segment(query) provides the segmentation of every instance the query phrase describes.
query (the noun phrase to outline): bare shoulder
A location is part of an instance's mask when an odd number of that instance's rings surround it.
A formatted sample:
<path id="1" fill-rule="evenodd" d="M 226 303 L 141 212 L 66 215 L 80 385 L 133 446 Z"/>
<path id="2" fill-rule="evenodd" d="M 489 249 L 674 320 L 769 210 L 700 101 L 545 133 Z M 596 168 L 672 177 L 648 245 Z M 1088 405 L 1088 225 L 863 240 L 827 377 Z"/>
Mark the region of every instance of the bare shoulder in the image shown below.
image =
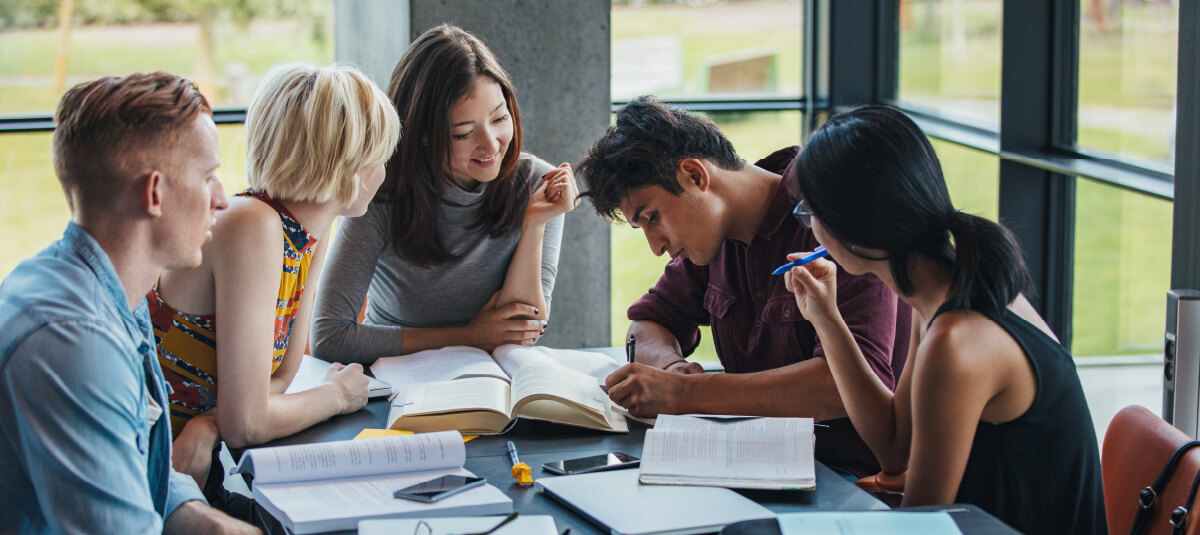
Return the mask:
<path id="1" fill-rule="evenodd" d="M 231 198 L 229 208 L 217 214 L 213 230 L 214 242 L 223 246 L 227 244 L 235 248 L 246 246 L 261 246 L 276 238 L 282 238 L 283 232 L 280 217 L 274 209 L 262 202 L 244 197 Z"/>
<path id="2" fill-rule="evenodd" d="M 923 376 L 943 377 L 961 379 L 967 377 L 984 377 L 996 371 L 998 363 L 994 353 L 1000 338 L 1010 339 L 1004 329 L 979 312 L 968 310 L 946 311 L 937 316 L 922 337 L 917 352 Z"/>
<path id="3" fill-rule="evenodd" d="M 278 213 L 271 207 L 259 201 L 242 197 L 231 199 L 229 208 L 218 213 L 213 229 L 213 240 L 206 249 L 212 250 L 215 260 L 218 264 L 243 266 L 263 259 L 281 254 L 283 245 L 283 230 Z M 273 269 L 279 269 L 275 264 L 267 264 Z"/>

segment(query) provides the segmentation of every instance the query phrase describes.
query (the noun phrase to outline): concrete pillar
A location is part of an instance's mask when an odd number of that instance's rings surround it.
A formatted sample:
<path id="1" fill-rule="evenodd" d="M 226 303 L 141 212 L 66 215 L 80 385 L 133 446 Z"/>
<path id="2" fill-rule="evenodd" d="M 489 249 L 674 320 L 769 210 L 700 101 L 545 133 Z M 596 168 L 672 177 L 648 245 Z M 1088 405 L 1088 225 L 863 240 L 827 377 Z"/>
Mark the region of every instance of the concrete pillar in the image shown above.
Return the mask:
<path id="1" fill-rule="evenodd" d="M 334 26 L 335 60 L 357 66 L 382 89 L 386 90 L 393 69 L 410 42 L 410 0 L 337 0 L 335 4 Z"/>
<path id="2" fill-rule="evenodd" d="M 600 136 L 610 122 L 610 0 L 415 0 L 338 0 L 335 10 L 335 47 L 337 60 L 358 64 L 384 88 L 393 67 L 410 40 L 429 28 L 444 22 L 458 25 L 482 39 L 496 55 L 513 80 L 524 126 L 524 149 L 554 164 L 578 161 L 591 143 Z M 610 342 L 610 239 L 608 223 L 596 216 L 590 204 L 584 203 L 567 217 L 556 287 L 553 295 L 550 328 L 541 345 L 564 348 L 609 346 Z"/>

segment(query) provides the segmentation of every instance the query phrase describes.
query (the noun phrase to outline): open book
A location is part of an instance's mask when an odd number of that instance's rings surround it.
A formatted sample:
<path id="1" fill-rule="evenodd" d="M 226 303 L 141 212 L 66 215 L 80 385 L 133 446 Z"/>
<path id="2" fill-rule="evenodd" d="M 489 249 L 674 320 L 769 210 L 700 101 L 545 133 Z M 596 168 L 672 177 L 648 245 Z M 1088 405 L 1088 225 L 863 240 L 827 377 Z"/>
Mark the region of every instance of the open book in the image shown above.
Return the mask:
<path id="1" fill-rule="evenodd" d="M 660 415 L 654 428 L 647 431 L 642 454 L 639 482 L 649 484 L 699 485 L 747 489 L 790 490 L 815 488 L 814 444 L 814 427 L 812 418 L 735 418 L 715 416 L 692 416 Z"/>
<path id="2" fill-rule="evenodd" d="M 252 497 L 290 532 L 299 534 L 355 529 L 361 519 L 502 514 L 512 512 L 512 501 L 496 487 L 486 484 L 429 504 L 393 498 L 395 490 L 445 475 L 475 475 L 464 469 L 465 451 L 461 435 L 457 431 L 370 439 L 252 449 L 246 451 L 232 472 L 253 474 Z"/>
<path id="3" fill-rule="evenodd" d="M 507 431 L 519 416 L 611 432 L 628 432 L 624 416 L 618 413 L 599 384 L 621 364 L 600 353 L 507 345 L 499 347 L 490 354 L 474 347 L 457 346 L 380 359 L 372 366 L 372 373 L 393 385 L 395 393 L 388 418 L 388 428 L 424 432 L 455 429 L 467 434 L 498 434 Z"/>

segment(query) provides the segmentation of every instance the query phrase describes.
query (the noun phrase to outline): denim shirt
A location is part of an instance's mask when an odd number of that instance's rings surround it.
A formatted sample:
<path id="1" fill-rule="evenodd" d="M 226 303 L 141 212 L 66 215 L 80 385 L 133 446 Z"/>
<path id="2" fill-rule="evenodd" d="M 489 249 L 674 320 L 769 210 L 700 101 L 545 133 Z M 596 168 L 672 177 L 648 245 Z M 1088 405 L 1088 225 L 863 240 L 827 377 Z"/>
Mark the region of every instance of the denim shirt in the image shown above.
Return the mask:
<path id="1" fill-rule="evenodd" d="M 162 407 L 167 407 L 167 391 L 157 359 L 147 306 L 144 300 L 131 312 L 123 287 L 105 251 L 80 227 L 70 222 L 62 238 L 18 266 L 0 285 L 0 505 L 0 532 L 160 533 L 165 520 L 182 502 L 204 499 L 193 479 L 170 469 L 171 435 L 165 412 L 150 422 L 149 395 Z"/>

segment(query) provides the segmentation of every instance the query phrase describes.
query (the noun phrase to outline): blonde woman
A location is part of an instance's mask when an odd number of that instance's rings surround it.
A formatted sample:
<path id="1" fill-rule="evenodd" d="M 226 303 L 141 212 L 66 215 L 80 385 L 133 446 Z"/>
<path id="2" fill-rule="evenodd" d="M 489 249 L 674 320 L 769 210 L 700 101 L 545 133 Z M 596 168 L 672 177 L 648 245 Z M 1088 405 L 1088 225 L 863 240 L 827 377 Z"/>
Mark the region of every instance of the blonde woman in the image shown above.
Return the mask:
<path id="1" fill-rule="evenodd" d="M 246 116 L 248 189 L 237 195 L 216 219 L 199 268 L 165 271 L 148 297 L 160 362 L 172 390 L 169 409 L 176 440 L 173 465 L 204 483 L 219 435 L 231 448 L 250 446 L 298 432 L 333 415 L 357 411 L 367 403 L 368 382 L 359 365 L 333 365 L 321 386 L 301 393 L 285 394 L 305 351 L 310 316 L 332 222 L 337 216 L 361 216 L 384 178 L 384 166 L 400 136 L 399 120 L 387 97 L 360 72 L 350 67 L 286 65 L 271 69 L 258 88 Z"/>

